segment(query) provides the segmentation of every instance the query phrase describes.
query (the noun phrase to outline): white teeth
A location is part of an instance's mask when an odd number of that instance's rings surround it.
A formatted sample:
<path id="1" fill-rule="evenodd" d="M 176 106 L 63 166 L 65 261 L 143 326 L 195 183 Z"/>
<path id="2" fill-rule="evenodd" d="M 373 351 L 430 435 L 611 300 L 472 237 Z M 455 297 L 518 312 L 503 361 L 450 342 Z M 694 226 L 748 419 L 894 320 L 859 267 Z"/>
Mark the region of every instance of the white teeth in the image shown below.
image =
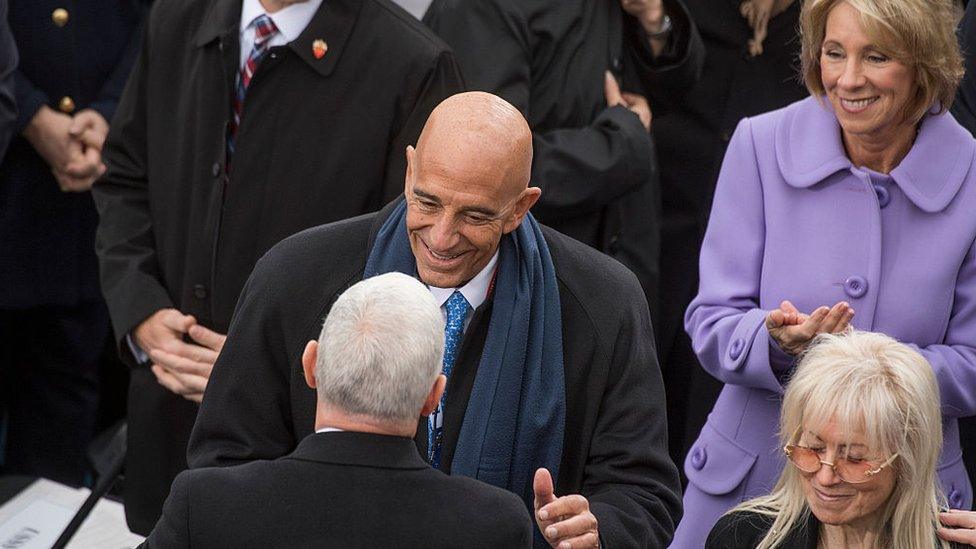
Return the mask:
<path id="1" fill-rule="evenodd" d="M 842 99 L 843 104 L 847 107 L 851 109 L 861 109 L 874 102 L 878 98 L 867 98 L 869 99 L 852 100 L 846 99 Z"/>

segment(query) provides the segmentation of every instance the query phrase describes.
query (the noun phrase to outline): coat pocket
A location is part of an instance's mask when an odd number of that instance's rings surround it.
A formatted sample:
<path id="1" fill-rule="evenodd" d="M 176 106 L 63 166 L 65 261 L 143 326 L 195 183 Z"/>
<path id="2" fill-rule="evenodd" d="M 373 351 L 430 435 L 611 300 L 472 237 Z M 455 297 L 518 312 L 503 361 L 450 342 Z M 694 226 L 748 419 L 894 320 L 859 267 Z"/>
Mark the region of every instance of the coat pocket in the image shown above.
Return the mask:
<path id="1" fill-rule="evenodd" d="M 711 423 L 706 423 L 700 435 L 688 454 L 684 464 L 684 469 L 689 481 L 705 493 L 718 496 L 728 494 L 741 484 L 755 463 L 757 455 L 744 448 L 712 427 Z"/>

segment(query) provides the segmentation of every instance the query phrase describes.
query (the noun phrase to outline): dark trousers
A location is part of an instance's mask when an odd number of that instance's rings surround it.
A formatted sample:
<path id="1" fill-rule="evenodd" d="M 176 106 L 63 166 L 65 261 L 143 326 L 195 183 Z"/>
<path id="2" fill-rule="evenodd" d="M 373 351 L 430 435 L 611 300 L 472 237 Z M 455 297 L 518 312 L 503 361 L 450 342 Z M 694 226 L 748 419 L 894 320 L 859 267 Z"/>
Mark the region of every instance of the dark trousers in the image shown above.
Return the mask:
<path id="1" fill-rule="evenodd" d="M 5 419 L 2 464 L 2 473 L 40 476 L 71 485 L 81 485 L 87 476 L 86 449 L 94 431 L 98 404 L 99 360 L 109 334 L 109 318 L 103 302 L 92 302 L 70 307 L 50 306 L 19 310 L 0 310 L 0 405 Z"/>

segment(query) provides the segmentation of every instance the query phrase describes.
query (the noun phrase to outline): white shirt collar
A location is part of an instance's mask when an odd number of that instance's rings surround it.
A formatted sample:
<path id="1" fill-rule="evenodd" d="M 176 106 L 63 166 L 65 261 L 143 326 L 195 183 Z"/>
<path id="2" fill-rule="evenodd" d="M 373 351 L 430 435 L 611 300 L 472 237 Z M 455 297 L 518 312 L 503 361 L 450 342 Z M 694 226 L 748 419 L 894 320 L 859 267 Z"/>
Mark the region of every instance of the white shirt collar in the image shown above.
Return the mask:
<path id="1" fill-rule="evenodd" d="M 344 432 L 344 430 L 342 429 L 337 428 L 333 427 L 323 427 L 323 428 L 316 430 L 316 434 L 320 433 L 335 432 Z"/>
<path id="2" fill-rule="evenodd" d="M 493 277 L 499 254 L 498 249 L 486 266 L 473 278 L 466 284 L 459 288 L 440 288 L 432 286 L 427 286 L 437 302 L 442 308 L 444 304 L 456 290 L 460 291 L 470 305 L 472 309 L 476 309 L 487 299 L 487 293 Z"/>
<path id="3" fill-rule="evenodd" d="M 282 43 L 287 43 L 296 39 L 309 23 L 317 11 L 323 0 L 309 0 L 290 5 L 272 14 L 268 14 L 277 27 L 282 38 Z M 267 13 L 259 0 L 243 0 L 240 25 L 242 39 L 247 33 L 251 38 L 248 43 L 253 43 L 253 36 L 254 30 L 250 25 L 259 16 Z M 243 54 L 248 55 L 249 51 Z"/>

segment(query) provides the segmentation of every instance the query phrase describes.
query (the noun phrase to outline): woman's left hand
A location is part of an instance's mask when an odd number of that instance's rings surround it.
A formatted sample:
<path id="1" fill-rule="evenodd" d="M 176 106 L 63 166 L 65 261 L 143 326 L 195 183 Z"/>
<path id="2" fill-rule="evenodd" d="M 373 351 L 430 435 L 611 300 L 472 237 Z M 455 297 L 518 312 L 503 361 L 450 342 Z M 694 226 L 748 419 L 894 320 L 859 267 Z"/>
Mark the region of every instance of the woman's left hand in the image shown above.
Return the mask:
<path id="1" fill-rule="evenodd" d="M 937 533 L 940 538 L 947 541 L 968 544 L 973 547 L 976 547 L 976 512 L 960 510 L 949 510 L 951 511 L 939 513 L 939 519 L 942 525 L 947 527 L 938 528 Z"/>

